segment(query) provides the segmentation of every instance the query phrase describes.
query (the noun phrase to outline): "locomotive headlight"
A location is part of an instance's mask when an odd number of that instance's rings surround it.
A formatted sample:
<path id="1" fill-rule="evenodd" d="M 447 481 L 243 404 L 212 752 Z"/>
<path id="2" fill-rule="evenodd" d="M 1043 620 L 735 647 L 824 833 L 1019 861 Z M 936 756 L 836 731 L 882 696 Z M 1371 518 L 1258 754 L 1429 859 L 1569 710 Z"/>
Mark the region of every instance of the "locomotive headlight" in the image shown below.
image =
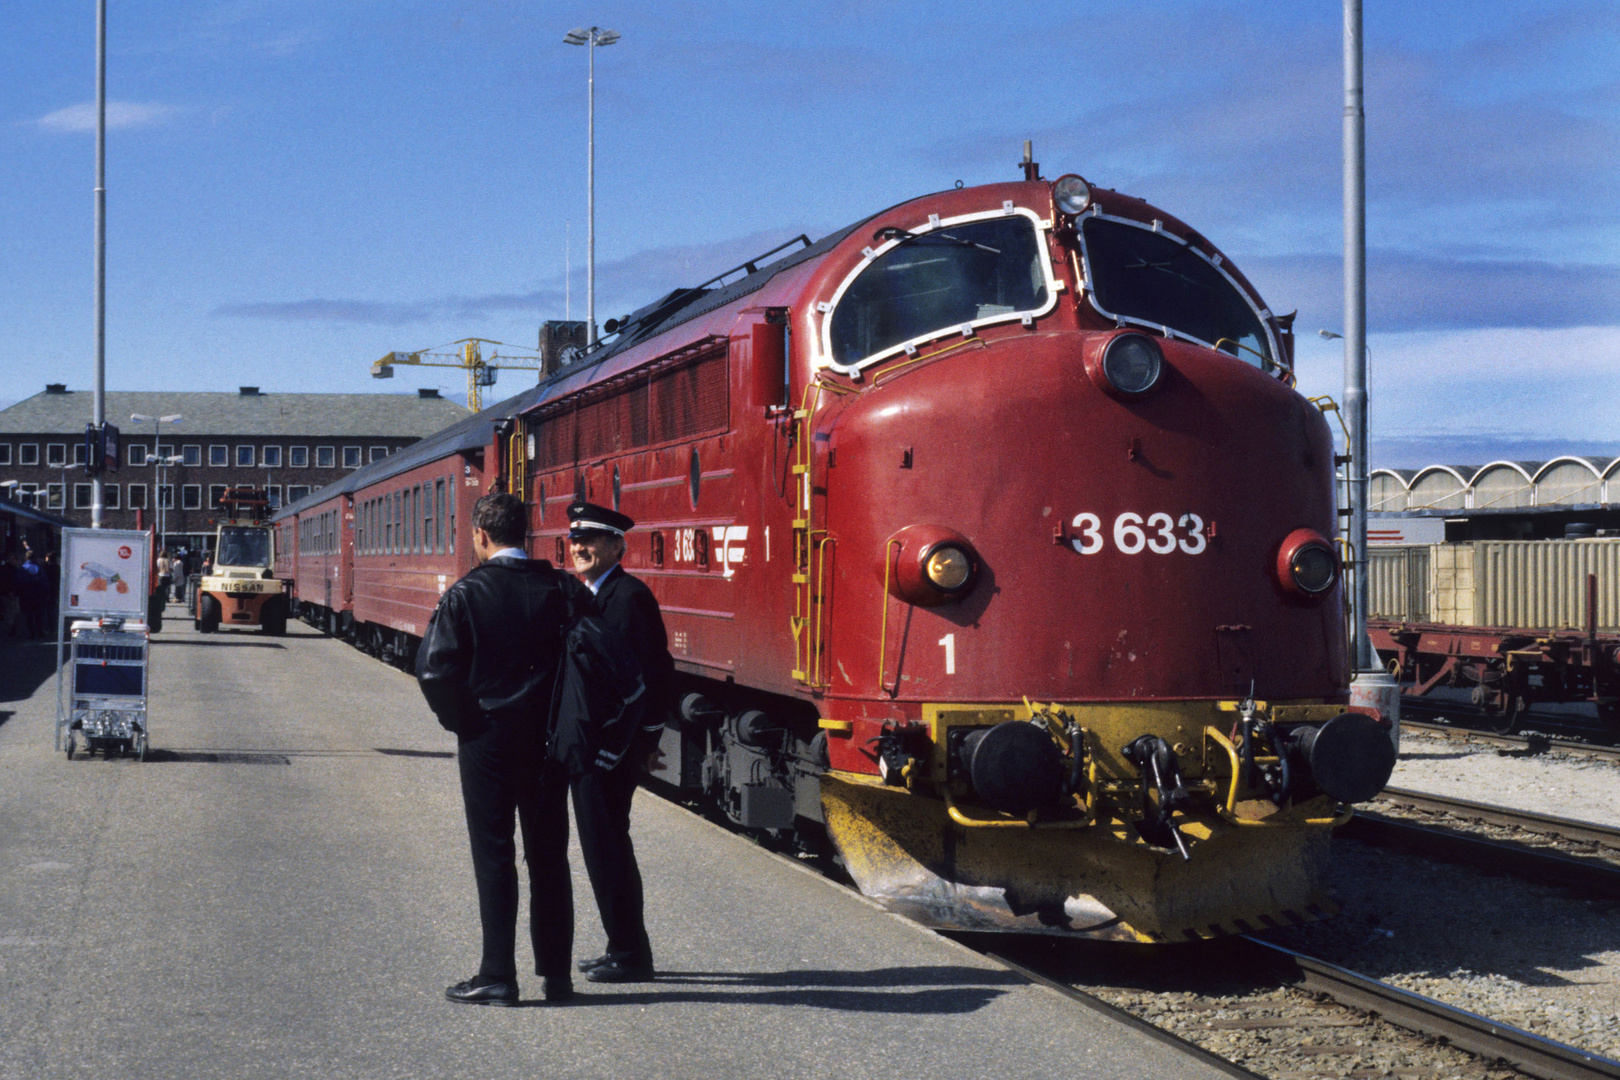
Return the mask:
<path id="1" fill-rule="evenodd" d="M 948 593 L 957 593 L 968 584 L 972 573 L 972 562 L 966 552 L 953 545 L 942 544 L 931 552 L 925 562 L 924 571 L 930 582 L 942 591 Z"/>
<path id="2" fill-rule="evenodd" d="M 1339 580 L 1339 558 L 1331 543 L 1319 533 L 1309 529 L 1299 529 L 1289 534 L 1278 551 L 1277 570 L 1279 581 L 1288 592 L 1307 600 L 1316 600 L 1328 595 Z"/>
<path id="3" fill-rule="evenodd" d="M 1110 386 L 1122 394 L 1134 396 L 1146 393 L 1156 385 L 1162 370 L 1162 357 L 1156 342 L 1140 334 L 1124 334 L 1112 340 L 1105 349 L 1102 362 L 1103 373 Z"/>
<path id="4" fill-rule="evenodd" d="M 890 537 L 884 548 L 884 564 L 875 567 L 888 593 L 906 602 L 925 607 L 938 606 L 958 600 L 973 591 L 980 571 L 980 559 L 970 542 L 959 532 L 940 525 L 914 525 L 905 527 Z"/>
<path id="5" fill-rule="evenodd" d="M 1090 203 L 1091 193 L 1088 184 L 1081 178 L 1072 174 L 1061 177 L 1054 183 L 1053 190 L 1054 201 L 1061 212 L 1072 215 L 1078 214 L 1084 211 Z"/>

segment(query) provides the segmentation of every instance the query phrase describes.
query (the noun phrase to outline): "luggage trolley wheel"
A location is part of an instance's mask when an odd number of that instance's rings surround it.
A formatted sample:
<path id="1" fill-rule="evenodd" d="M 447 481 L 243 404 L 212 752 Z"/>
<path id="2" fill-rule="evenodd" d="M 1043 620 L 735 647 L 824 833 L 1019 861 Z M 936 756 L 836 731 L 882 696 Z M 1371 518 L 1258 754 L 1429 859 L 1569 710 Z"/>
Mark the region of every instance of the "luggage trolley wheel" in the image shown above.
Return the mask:
<path id="1" fill-rule="evenodd" d="M 137 761 L 145 762 L 148 746 L 148 739 L 145 733 L 138 733 L 132 741 L 133 755 Z"/>
<path id="2" fill-rule="evenodd" d="M 65 753 L 67 759 L 71 760 L 75 754 L 77 746 L 75 734 L 69 732 Z"/>

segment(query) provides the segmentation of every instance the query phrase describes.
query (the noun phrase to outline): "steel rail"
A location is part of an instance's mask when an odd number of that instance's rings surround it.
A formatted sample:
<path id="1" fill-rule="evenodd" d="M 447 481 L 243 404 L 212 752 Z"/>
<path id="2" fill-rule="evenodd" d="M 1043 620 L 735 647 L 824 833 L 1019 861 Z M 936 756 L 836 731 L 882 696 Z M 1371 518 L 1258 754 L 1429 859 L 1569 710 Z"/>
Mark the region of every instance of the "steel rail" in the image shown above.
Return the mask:
<path id="1" fill-rule="evenodd" d="M 1499 734 L 1481 730 L 1413 720 L 1403 717 L 1401 724 L 1403 729 L 1452 738 L 1476 740 L 1489 745 L 1521 749 L 1530 748 L 1553 749 L 1583 754 L 1590 757 L 1620 761 L 1620 747 L 1542 736 L 1531 737 Z M 1403 709 L 1411 707 L 1412 702 L 1402 702 Z"/>
<path id="2" fill-rule="evenodd" d="M 1053 991 L 1101 1015 L 1169 1046 L 1236 1080 L 1264 1080 L 1260 1076 L 1170 1031 L 1070 985 L 1044 975 L 994 952 L 976 950 L 986 958 L 1035 984 Z"/>
<path id="3" fill-rule="evenodd" d="M 1426 810 L 1438 811 L 1475 819 L 1497 825 L 1514 827 L 1580 842 L 1620 848 L 1620 826 L 1560 817 L 1401 788 L 1388 787 L 1377 796 L 1378 800 Z"/>
<path id="4" fill-rule="evenodd" d="M 1370 1012 L 1392 1024 L 1428 1036 L 1444 1039 L 1455 1047 L 1486 1058 L 1504 1060 L 1517 1069 L 1542 1080 L 1588 1080 L 1620 1078 L 1620 1061 L 1564 1044 L 1388 984 L 1265 941 L 1247 937 L 1258 953 L 1280 969 L 1284 978 L 1300 988 L 1325 995 L 1349 1007 Z"/>
<path id="5" fill-rule="evenodd" d="M 1422 825 L 1359 810 L 1350 821 L 1336 829 L 1334 834 L 1401 851 L 1426 859 L 1436 859 L 1498 873 L 1503 873 L 1539 883 L 1557 885 L 1600 897 L 1610 897 L 1620 893 L 1620 865 L 1603 859 L 1561 854 L 1514 841 L 1484 838 L 1453 827 Z"/>

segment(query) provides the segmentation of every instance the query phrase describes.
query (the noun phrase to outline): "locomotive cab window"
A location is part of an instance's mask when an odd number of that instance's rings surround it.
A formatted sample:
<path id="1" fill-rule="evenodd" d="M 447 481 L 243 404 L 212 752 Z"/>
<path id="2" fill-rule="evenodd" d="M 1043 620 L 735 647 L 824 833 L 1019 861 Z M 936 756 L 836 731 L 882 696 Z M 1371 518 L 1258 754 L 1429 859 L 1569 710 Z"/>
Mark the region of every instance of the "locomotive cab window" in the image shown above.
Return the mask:
<path id="1" fill-rule="evenodd" d="M 1094 307 L 1107 317 L 1156 329 L 1230 354 L 1269 372 L 1278 369 L 1270 334 L 1257 308 L 1219 265 L 1177 238 L 1139 223 L 1095 215 L 1084 218 L 1080 234 L 1086 267 L 1086 286 Z"/>
<path id="2" fill-rule="evenodd" d="M 840 289 L 824 327 L 824 349 L 834 367 L 852 369 L 945 333 L 967 327 L 1046 313 L 1055 303 L 1055 284 L 1035 214 L 1019 210 L 951 219 L 916 231 L 887 226 L 876 234 L 883 241 Z"/>

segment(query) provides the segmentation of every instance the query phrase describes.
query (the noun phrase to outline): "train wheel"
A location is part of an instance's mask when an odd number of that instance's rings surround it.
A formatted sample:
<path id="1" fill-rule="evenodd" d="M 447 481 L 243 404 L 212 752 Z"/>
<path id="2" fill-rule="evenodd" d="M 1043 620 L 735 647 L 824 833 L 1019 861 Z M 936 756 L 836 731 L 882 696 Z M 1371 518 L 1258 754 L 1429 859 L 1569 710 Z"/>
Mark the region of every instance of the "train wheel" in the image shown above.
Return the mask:
<path id="1" fill-rule="evenodd" d="M 1518 731 L 1528 710 L 1528 703 L 1522 694 L 1507 694 L 1504 700 L 1502 710 L 1495 714 L 1487 712 L 1486 717 L 1487 723 L 1491 730 L 1499 734 L 1509 735 Z"/>

